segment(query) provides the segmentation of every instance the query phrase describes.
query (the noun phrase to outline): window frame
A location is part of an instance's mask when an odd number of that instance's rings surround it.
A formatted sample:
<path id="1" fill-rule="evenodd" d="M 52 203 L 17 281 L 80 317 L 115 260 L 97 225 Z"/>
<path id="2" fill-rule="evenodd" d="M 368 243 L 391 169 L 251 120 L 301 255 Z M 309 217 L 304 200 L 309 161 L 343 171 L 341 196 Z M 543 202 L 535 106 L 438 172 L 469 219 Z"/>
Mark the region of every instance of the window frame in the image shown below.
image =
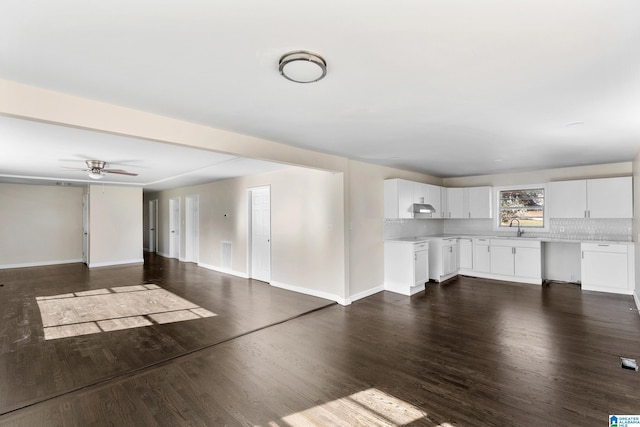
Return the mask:
<path id="1" fill-rule="evenodd" d="M 515 227 L 501 226 L 501 216 L 500 195 L 501 191 L 510 191 L 525 190 L 542 189 L 544 194 L 545 203 L 543 207 L 543 227 L 534 227 L 522 226 L 521 229 L 530 233 L 542 233 L 549 232 L 550 228 L 550 218 L 548 214 L 548 188 L 547 183 L 540 183 L 536 184 L 523 184 L 493 187 L 494 212 L 496 213 L 493 223 L 493 231 L 507 232 Z"/>

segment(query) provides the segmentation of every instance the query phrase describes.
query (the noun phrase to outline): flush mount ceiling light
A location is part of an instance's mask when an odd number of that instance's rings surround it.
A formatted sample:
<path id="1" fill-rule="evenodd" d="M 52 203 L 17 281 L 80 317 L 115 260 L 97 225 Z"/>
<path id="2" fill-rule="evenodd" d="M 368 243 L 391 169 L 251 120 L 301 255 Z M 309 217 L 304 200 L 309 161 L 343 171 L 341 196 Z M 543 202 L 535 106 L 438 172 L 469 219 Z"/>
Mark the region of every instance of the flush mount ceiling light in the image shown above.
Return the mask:
<path id="1" fill-rule="evenodd" d="M 291 81 L 299 83 L 310 83 L 318 81 L 325 77 L 327 72 L 326 65 L 326 61 L 319 55 L 306 51 L 292 51 L 282 56 L 279 61 L 279 71 L 282 76 Z"/>

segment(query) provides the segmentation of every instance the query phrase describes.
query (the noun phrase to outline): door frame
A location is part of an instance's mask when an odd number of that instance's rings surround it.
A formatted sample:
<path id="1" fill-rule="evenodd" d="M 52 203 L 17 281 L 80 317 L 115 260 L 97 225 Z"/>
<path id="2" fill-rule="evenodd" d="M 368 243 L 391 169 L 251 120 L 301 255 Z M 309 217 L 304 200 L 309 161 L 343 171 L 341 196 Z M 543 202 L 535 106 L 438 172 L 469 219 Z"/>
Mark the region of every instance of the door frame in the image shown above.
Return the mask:
<path id="1" fill-rule="evenodd" d="M 181 202 L 180 197 L 169 198 L 169 225 L 168 229 L 169 233 L 169 249 L 168 258 L 174 258 L 180 260 L 181 244 L 180 230 L 181 224 Z M 172 227 L 174 222 L 174 211 L 177 212 L 177 218 L 175 218 L 175 221 L 177 224 L 176 230 L 173 231 L 177 236 L 175 239 L 172 237 Z M 177 246 L 174 249 L 174 239 Z M 175 251 L 176 256 L 173 256 Z M 174 210 L 174 206 L 176 207 Z"/>
<path id="2" fill-rule="evenodd" d="M 83 196 L 83 228 L 82 245 L 83 249 L 82 258 L 82 262 L 87 265 L 89 265 L 89 202 L 89 194 L 85 193 Z"/>
<path id="3" fill-rule="evenodd" d="M 185 197 L 185 262 L 190 262 L 199 263 L 199 195 L 190 195 Z"/>
<path id="4" fill-rule="evenodd" d="M 158 252 L 158 199 L 148 200 L 148 217 L 149 221 L 148 228 L 148 243 L 149 247 L 148 248 L 149 252 L 154 253 Z M 152 230 L 152 223 L 154 228 Z"/>
<path id="5" fill-rule="evenodd" d="M 252 196 L 254 191 L 267 190 L 269 191 L 269 203 L 270 219 L 269 230 L 270 240 L 272 240 L 271 234 L 271 212 L 273 211 L 271 201 L 271 185 L 265 185 L 261 186 L 247 188 L 247 216 L 248 220 L 247 225 L 247 270 L 248 278 L 254 278 L 253 269 L 253 221 L 252 223 L 253 215 L 253 209 Z M 271 242 L 269 245 L 269 281 L 266 283 L 271 283 L 272 247 Z"/>

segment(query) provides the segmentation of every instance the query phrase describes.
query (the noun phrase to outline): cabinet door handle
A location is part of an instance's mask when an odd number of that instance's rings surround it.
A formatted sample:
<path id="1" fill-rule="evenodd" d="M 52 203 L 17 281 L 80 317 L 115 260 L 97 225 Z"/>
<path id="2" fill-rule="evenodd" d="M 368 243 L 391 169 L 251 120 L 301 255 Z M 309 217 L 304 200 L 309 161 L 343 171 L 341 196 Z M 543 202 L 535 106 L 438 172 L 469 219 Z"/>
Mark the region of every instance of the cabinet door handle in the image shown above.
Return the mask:
<path id="1" fill-rule="evenodd" d="M 487 252 L 490 252 L 490 246 L 487 246 Z"/>
<path id="2" fill-rule="evenodd" d="M 585 210 L 584 213 L 584 217 L 587 218 L 587 210 Z"/>
<path id="3" fill-rule="evenodd" d="M 584 259 L 584 251 L 581 251 L 581 258 Z"/>

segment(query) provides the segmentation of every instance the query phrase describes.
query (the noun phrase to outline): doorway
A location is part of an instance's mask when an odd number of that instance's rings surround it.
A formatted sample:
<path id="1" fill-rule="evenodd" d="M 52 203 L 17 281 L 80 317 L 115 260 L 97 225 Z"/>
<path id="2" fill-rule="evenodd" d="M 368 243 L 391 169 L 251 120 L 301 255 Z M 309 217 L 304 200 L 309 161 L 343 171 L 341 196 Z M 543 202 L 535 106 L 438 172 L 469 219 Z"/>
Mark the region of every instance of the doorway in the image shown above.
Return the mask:
<path id="1" fill-rule="evenodd" d="M 169 257 L 179 259 L 180 255 L 180 198 L 171 198 L 169 201 L 169 229 L 170 233 L 169 240 Z"/>
<path id="2" fill-rule="evenodd" d="M 149 208 L 148 212 L 149 216 L 148 245 L 148 250 L 152 253 L 156 253 L 158 249 L 158 236 L 157 232 L 158 212 L 158 200 L 149 200 Z"/>
<path id="3" fill-rule="evenodd" d="M 199 259 L 199 196 L 195 195 L 185 197 L 185 257 L 184 261 L 198 263 Z"/>
<path id="4" fill-rule="evenodd" d="M 250 258 L 249 263 L 250 277 L 254 279 L 269 283 L 271 279 L 271 247 L 270 242 L 271 238 L 270 215 L 270 186 L 264 187 L 258 187 L 249 189 L 249 215 L 250 233 L 248 233 L 250 240 Z"/>

